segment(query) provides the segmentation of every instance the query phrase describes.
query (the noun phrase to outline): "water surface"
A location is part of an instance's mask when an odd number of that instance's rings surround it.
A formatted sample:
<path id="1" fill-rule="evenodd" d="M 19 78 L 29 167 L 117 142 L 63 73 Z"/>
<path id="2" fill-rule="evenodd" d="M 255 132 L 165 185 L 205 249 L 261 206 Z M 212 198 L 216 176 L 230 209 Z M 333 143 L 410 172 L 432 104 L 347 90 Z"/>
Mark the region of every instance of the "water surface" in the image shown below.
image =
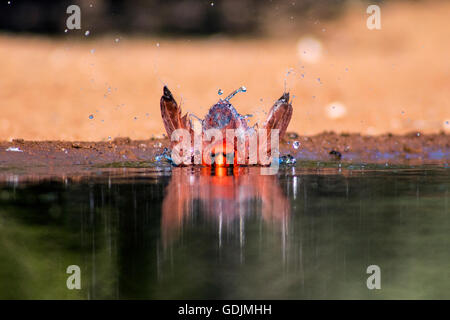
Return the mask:
<path id="1" fill-rule="evenodd" d="M 383 299 L 450 298 L 450 229 L 449 200 L 450 170 L 440 166 L 384 168 L 337 167 L 304 168 L 298 167 L 281 169 L 277 176 L 261 176 L 258 169 L 246 168 L 235 171 L 188 168 L 126 168 L 96 169 L 75 177 L 29 177 L 25 179 L 13 175 L 0 184 L 0 298 L 43 299 L 55 298 L 68 299 L 213 299 L 348 299 Z M 68 290 L 66 269 L 70 264 L 81 267 L 81 290 Z M 369 290 L 365 282 L 369 276 L 365 271 L 369 265 L 378 265 L 381 270 L 381 290 Z"/>

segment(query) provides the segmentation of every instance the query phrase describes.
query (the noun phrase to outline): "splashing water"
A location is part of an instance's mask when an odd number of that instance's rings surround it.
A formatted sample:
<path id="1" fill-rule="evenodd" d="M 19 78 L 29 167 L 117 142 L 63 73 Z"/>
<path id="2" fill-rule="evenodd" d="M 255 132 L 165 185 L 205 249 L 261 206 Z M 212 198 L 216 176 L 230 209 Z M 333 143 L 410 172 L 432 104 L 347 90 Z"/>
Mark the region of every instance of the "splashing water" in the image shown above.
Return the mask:
<path id="1" fill-rule="evenodd" d="M 291 166 L 295 166 L 296 162 L 296 158 L 295 158 L 289 154 L 288 155 L 284 155 L 279 158 L 279 164 L 282 165 Z"/>
<path id="2" fill-rule="evenodd" d="M 172 165 L 174 164 L 171 157 L 171 150 L 168 148 L 164 148 L 163 152 L 161 153 L 156 155 L 154 159 L 156 163 L 157 162 L 160 163 L 165 160 L 170 164 Z"/>
<path id="3" fill-rule="evenodd" d="M 284 91 L 286 92 L 288 91 L 287 87 L 288 89 L 288 79 L 292 73 L 293 76 L 294 75 L 296 74 L 296 70 L 295 72 L 294 68 L 289 68 L 286 72 L 284 80 Z"/>
<path id="4" fill-rule="evenodd" d="M 165 147 L 162 153 L 155 154 L 154 161 L 160 164 L 164 164 L 166 161 L 166 163 L 171 165 L 172 166 L 177 166 L 173 161 L 171 157 L 171 149 Z M 280 156 L 279 160 L 279 164 L 283 166 L 292 167 L 296 165 L 297 159 L 288 153 L 287 155 Z M 197 153 L 198 155 L 198 150 Z"/>
<path id="5" fill-rule="evenodd" d="M 226 97 L 225 100 L 225 101 L 229 102 L 228 101 L 231 99 L 237 94 L 241 92 L 246 92 L 247 90 L 245 86 L 242 86 L 236 90 Z"/>

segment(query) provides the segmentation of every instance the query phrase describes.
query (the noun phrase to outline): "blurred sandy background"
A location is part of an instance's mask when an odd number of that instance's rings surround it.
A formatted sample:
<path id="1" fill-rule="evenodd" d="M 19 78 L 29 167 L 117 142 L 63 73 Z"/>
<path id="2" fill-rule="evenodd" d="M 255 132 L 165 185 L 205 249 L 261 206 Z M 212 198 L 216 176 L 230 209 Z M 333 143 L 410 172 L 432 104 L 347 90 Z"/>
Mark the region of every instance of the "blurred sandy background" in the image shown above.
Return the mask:
<path id="1" fill-rule="evenodd" d="M 164 133 L 158 105 L 164 83 L 168 85 L 183 109 L 202 117 L 219 98 L 218 90 L 222 89 L 226 95 L 243 84 L 249 90 L 234 97 L 232 102 L 241 114 L 255 114 L 254 121 L 265 119 L 265 113 L 286 88 L 293 96 L 294 113 L 289 129 L 303 135 L 315 134 L 323 131 L 358 132 L 371 135 L 417 131 L 423 133 L 450 132 L 450 3 L 445 1 L 399 2 L 381 5 L 381 30 L 366 29 L 366 6 L 358 3 L 349 6 L 339 18 L 325 20 L 310 18 L 300 22 L 296 16 L 277 21 L 268 15 L 264 35 L 231 37 L 227 34 L 208 36 L 133 36 L 118 32 L 96 35 L 95 25 L 89 28 L 89 36 L 84 35 L 86 28 L 76 36 L 68 34 L 52 38 L 40 35 L 0 33 L 0 140 L 19 138 L 30 140 L 105 140 L 124 135 L 134 139 L 144 139 Z"/>

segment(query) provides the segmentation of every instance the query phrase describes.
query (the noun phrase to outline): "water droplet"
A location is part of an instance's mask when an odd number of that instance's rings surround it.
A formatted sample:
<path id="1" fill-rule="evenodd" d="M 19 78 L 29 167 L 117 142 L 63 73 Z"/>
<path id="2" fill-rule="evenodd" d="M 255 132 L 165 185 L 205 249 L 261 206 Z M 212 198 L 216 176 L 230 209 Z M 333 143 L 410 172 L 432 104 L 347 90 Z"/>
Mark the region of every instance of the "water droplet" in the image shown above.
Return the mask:
<path id="1" fill-rule="evenodd" d="M 85 36 L 89 36 L 90 35 L 90 31 L 88 29 L 85 33 Z"/>
<path id="2" fill-rule="evenodd" d="M 65 29 L 64 32 L 67 33 L 68 31 L 68 29 Z"/>
<path id="3" fill-rule="evenodd" d="M 155 159 L 156 162 L 160 162 L 165 159 L 169 164 L 173 164 L 171 157 L 171 150 L 167 148 L 164 148 L 163 152 L 161 154 L 157 154 L 154 159 Z"/>
<path id="4" fill-rule="evenodd" d="M 222 95 L 223 94 L 223 90 L 221 89 L 218 90 L 218 95 Z"/>
<path id="5" fill-rule="evenodd" d="M 416 135 L 419 137 L 421 135 L 419 131 Z"/>
<path id="6" fill-rule="evenodd" d="M 294 141 L 293 144 L 294 149 L 298 149 L 300 146 L 301 145 L 299 141 Z"/>
<path id="7" fill-rule="evenodd" d="M 93 114 L 89 115 L 89 119 L 93 119 L 95 117 L 92 115 Z"/>
<path id="8" fill-rule="evenodd" d="M 214 2 L 211 2 L 210 5 L 213 6 L 214 6 Z"/>
<path id="9" fill-rule="evenodd" d="M 292 156 L 288 154 L 288 155 L 281 156 L 279 159 L 279 163 L 283 165 L 289 165 L 294 166 L 296 163 L 296 159 Z"/>
<path id="10" fill-rule="evenodd" d="M 237 93 L 242 92 L 246 92 L 247 90 L 245 86 L 242 86 L 236 90 L 224 99 L 226 100 L 224 101 L 228 101 L 236 95 Z"/>

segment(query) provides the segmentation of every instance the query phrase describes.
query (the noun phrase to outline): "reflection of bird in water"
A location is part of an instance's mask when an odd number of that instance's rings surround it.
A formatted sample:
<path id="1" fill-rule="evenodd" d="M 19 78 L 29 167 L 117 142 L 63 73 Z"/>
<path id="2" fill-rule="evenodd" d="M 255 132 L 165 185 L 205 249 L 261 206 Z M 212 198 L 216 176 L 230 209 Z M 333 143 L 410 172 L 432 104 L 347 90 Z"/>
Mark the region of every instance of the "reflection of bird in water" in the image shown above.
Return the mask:
<path id="1" fill-rule="evenodd" d="M 245 216 L 257 210 L 251 201 L 257 200 L 260 204 L 260 208 L 262 219 L 268 223 L 282 224 L 283 230 L 285 230 L 285 224 L 290 213 L 290 203 L 283 193 L 278 183 L 276 176 L 261 175 L 259 169 L 254 167 L 243 167 L 234 169 L 221 167 L 210 168 L 212 167 L 198 168 L 197 172 L 193 173 L 192 168 L 181 167 L 173 169 L 171 180 L 166 190 L 166 194 L 162 206 L 162 231 L 163 241 L 166 245 L 176 238 L 185 221 L 197 211 L 194 207 L 194 203 L 199 203 L 201 210 L 206 217 L 219 222 L 219 233 L 222 232 L 222 223 L 227 224 L 237 220 L 241 223 Z"/>

